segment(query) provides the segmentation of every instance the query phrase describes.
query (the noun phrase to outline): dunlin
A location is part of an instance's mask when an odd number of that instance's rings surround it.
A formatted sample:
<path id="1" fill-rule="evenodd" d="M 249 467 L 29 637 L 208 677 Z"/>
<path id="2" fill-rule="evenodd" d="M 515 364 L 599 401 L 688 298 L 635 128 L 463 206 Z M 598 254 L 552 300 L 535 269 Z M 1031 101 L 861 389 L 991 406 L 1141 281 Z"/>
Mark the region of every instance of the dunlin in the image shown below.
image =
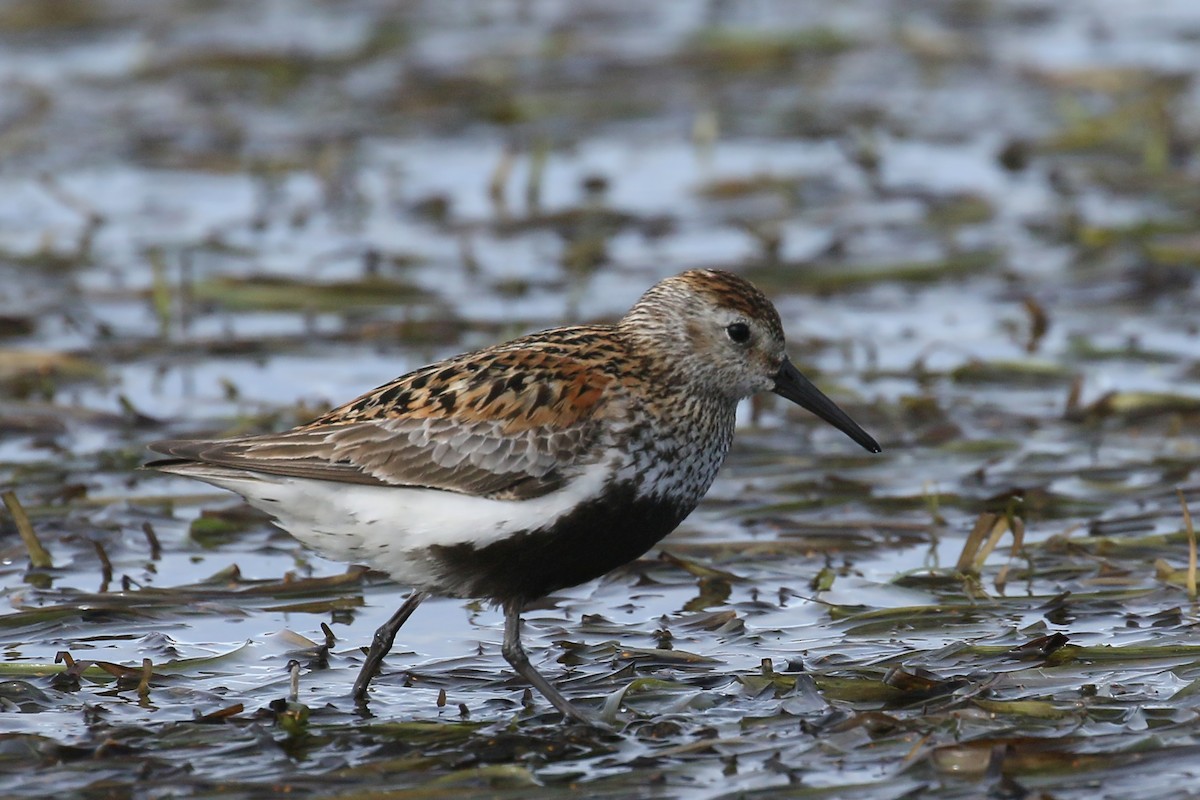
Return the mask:
<path id="1" fill-rule="evenodd" d="M 370 565 L 414 589 L 396 613 L 377 631 L 353 690 L 360 702 L 402 625 L 428 594 L 487 599 L 505 611 L 503 654 L 509 664 L 567 717 L 588 720 L 530 662 L 520 641 L 520 614 L 526 604 L 551 592 L 594 579 L 640 556 L 675 528 L 692 511 L 714 480 L 731 444 L 738 400 L 769 390 L 811 411 L 871 452 L 880 452 L 877 442 L 803 376 L 787 358 L 781 321 L 771 302 L 753 285 L 728 271 L 694 270 L 666 279 L 649 289 L 617 324 L 554 328 L 430 365 L 404 375 L 300 427 L 280 433 L 215 440 L 159 441 L 149 447 L 169 457 L 148 466 L 229 488 L 272 517 L 297 539 L 329 558 Z"/>

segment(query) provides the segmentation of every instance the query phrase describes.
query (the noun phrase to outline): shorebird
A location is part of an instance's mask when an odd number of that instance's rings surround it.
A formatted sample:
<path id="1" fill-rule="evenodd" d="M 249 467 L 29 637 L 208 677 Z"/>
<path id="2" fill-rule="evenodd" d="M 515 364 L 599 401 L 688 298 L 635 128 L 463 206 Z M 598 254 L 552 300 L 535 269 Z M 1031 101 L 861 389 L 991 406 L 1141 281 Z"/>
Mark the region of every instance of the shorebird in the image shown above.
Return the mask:
<path id="1" fill-rule="evenodd" d="M 693 269 L 655 284 L 616 324 L 566 327 L 542 331 L 417 369 L 290 431 L 217 440 L 170 440 L 149 445 L 167 458 L 147 465 L 235 491 L 302 542 L 330 559 L 367 564 L 413 589 L 396 613 L 376 632 L 352 692 L 361 703 L 403 624 L 429 594 L 484 599 L 504 609 L 503 654 L 509 664 L 568 718 L 589 720 L 531 665 L 520 641 L 521 612 L 526 604 L 556 590 L 589 581 L 639 557 L 679 525 L 708 490 L 731 447 L 738 401 L 759 392 L 773 392 L 814 413 L 871 452 L 881 452 L 876 442 L 788 360 L 780 317 L 768 299 L 748 281 L 727 271 Z"/>

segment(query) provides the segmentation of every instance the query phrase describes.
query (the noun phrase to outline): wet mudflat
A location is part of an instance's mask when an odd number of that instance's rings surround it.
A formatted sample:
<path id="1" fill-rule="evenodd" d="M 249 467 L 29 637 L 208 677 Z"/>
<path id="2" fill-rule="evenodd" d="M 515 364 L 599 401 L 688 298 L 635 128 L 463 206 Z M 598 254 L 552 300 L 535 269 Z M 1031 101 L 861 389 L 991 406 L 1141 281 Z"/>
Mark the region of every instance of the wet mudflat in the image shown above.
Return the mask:
<path id="1" fill-rule="evenodd" d="M 1184 504 L 1200 515 L 1200 165 L 1200 14 L 1190 2 L 725 3 L 392 3 L 309 0 L 284 4 L 9 1 L 0 8 L 0 481 L 11 492 L 0 526 L 0 795 L 19 797 L 558 797 L 580 789 L 595 797 L 1182 797 L 1200 773 L 1200 637 Z M 873 457 L 806 415 L 768 399 L 747 405 L 733 454 L 702 508 L 646 558 L 595 583 L 557 594 L 527 615 L 526 642 L 537 664 L 574 701 L 610 721 L 612 733 L 565 727 L 503 664 L 499 613 L 465 601 L 431 600 L 407 623 L 364 712 L 348 698 L 365 644 L 403 595 L 382 576 L 319 559 L 225 493 L 136 469 L 149 439 L 285 428 L 425 362 L 533 329 L 616 316 L 657 278 L 697 265 L 735 269 L 777 300 L 796 360 L 885 446 Z"/>

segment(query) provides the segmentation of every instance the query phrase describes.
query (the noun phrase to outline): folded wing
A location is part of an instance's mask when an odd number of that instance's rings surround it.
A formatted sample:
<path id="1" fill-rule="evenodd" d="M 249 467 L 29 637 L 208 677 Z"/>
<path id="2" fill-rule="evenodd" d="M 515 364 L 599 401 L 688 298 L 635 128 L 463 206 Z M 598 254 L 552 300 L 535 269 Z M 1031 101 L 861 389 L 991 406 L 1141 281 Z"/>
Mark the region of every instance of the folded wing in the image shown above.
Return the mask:
<path id="1" fill-rule="evenodd" d="M 175 440 L 152 443 L 151 449 L 170 457 L 147 466 L 166 469 L 183 464 L 201 464 L 276 475 L 359 484 L 433 488 L 479 496 L 517 500 L 541 496 L 559 487 L 581 468 L 598 459 L 605 446 L 601 417 L 613 411 L 612 378 L 587 360 L 558 353 L 500 350 L 471 354 L 410 373 L 331 412 L 310 424 L 285 432 L 212 441 Z"/>

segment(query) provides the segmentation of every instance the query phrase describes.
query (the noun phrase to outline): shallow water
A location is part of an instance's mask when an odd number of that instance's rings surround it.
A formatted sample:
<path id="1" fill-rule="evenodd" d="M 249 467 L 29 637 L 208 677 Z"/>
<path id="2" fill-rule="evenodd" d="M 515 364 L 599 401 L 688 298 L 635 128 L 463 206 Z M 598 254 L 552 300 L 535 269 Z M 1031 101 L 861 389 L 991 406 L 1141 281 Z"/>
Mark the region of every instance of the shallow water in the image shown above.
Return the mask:
<path id="1" fill-rule="evenodd" d="M 1200 15 L 1190 2 L 753 3 L 347 3 L 13 2 L 0 4 L 0 478 L 20 499 L 54 566 L 34 569 L 10 516 L 1 518 L 0 794 L 17 797 L 562 796 L 581 787 L 593 797 L 1178 797 L 1194 779 L 1200 650 L 1179 496 L 1200 514 L 1200 328 L 1196 324 Z M 613 733 L 566 728 L 503 664 L 499 613 L 462 600 L 428 600 L 406 625 L 364 712 L 347 698 L 365 646 L 404 590 L 316 556 L 209 486 L 137 470 L 153 438 L 285 428 L 427 361 L 561 322 L 615 318 L 654 280 L 696 265 L 735 269 L 776 299 L 795 357 L 886 449 L 873 457 L 803 413 L 768 400 L 743 405 L 734 453 L 702 506 L 660 548 L 598 582 L 559 593 L 527 614 L 526 642 L 536 664 L 575 701 L 610 720 Z M 994 550 L 984 556 L 967 536 L 985 511 L 1001 515 Z"/>

